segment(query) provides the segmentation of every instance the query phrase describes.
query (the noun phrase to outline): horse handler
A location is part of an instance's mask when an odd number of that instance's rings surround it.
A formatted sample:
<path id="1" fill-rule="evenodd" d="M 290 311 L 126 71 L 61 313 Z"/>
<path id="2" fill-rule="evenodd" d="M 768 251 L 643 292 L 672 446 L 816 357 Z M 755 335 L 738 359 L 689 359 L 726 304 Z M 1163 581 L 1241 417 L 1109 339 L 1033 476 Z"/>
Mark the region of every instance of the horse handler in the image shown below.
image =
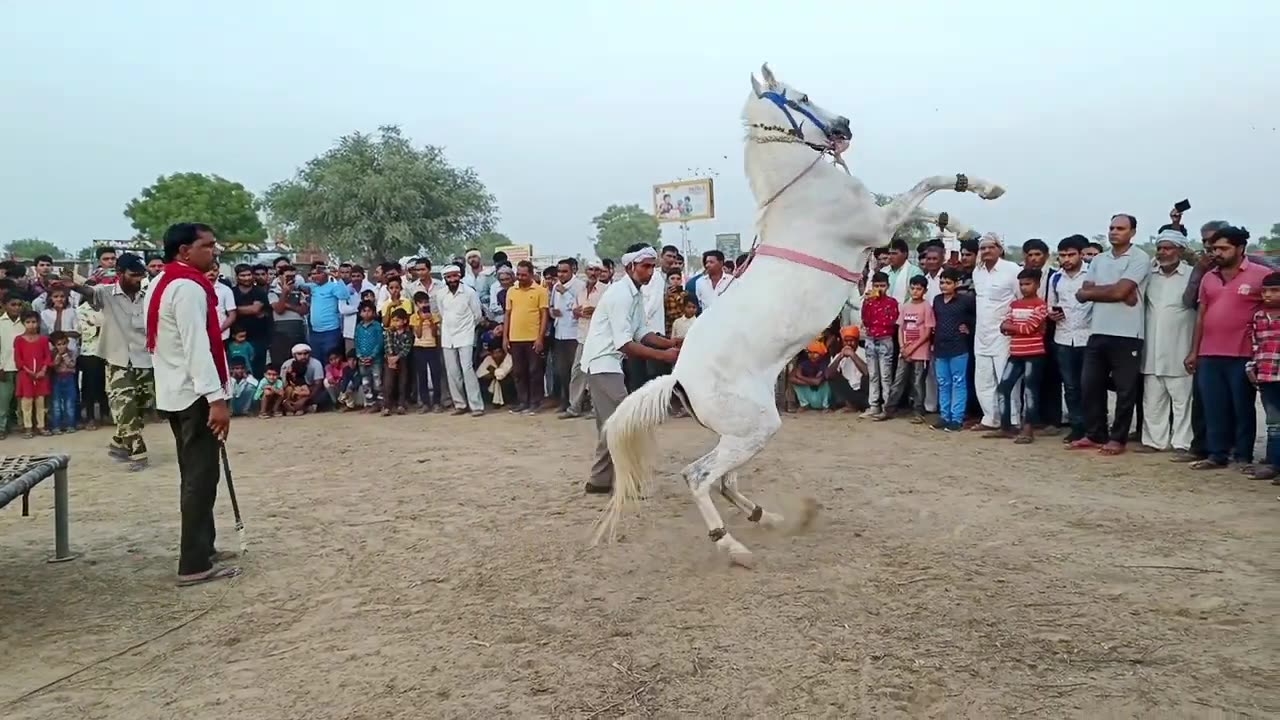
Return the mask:
<path id="1" fill-rule="evenodd" d="M 204 273 L 216 266 L 214 231 L 207 225 L 183 222 L 169 227 L 164 238 L 164 271 L 153 280 L 146 306 L 146 341 L 154 361 L 157 408 L 166 413 L 175 439 L 180 478 L 181 529 L 177 584 L 182 587 L 238 576 L 241 568 L 230 566 L 217 567 L 215 563 L 234 557 L 234 553 L 216 551 L 214 510 L 220 467 L 220 450 L 229 430 L 230 418 L 227 357 L 223 349 L 214 288 Z"/>
<path id="2" fill-rule="evenodd" d="M 675 364 L 683 339 L 671 340 L 648 330 L 642 289 L 653 277 L 658 259 L 656 251 L 648 245 L 638 244 L 630 247 L 621 260 L 627 277 L 611 284 L 600 298 L 591 319 L 581 356 L 580 368 L 586 373 L 588 390 L 595 408 L 598 439 L 595 459 L 584 491 L 591 494 L 604 494 L 612 491 L 614 479 L 613 464 L 603 431 L 604 424 L 627 395 L 621 360 L 625 358 Z"/>

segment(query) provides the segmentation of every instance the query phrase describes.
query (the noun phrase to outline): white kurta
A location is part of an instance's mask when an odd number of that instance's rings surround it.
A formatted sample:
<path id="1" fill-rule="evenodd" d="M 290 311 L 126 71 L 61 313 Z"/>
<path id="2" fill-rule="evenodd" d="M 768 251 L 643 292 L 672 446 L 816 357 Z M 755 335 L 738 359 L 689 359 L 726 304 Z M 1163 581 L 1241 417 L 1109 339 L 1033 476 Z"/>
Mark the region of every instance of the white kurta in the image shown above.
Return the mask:
<path id="1" fill-rule="evenodd" d="M 972 272 L 976 303 L 976 314 L 974 343 L 975 357 L 974 383 L 976 396 L 983 411 L 983 425 L 994 427 L 999 425 L 999 400 L 997 389 L 1008 361 L 1010 338 L 1000 332 L 1000 325 L 1008 315 L 1011 303 L 1019 294 L 1017 275 L 1022 269 L 1014 263 L 1000 258 L 990 269 L 980 261 Z M 1016 386 L 1012 396 L 1010 418 L 1016 427 L 1020 422 L 1021 408 L 1021 394 Z"/>
<path id="2" fill-rule="evenodd" d="M 1162 450 L 1189 450 L 1193 435 L 1190 407 L 1193 389 L 1193 379 L 1182 364 L 1190 350 L 1197 312 L 1183 306 L 1182 296 L 1190 277 L 1192 267 L 1180 263 L 1172 274 L 1166 274 L 1156 266 L 1146 280 L 1143 374 L 1143 408 L 1142 441 L 1146 446 Z"/>

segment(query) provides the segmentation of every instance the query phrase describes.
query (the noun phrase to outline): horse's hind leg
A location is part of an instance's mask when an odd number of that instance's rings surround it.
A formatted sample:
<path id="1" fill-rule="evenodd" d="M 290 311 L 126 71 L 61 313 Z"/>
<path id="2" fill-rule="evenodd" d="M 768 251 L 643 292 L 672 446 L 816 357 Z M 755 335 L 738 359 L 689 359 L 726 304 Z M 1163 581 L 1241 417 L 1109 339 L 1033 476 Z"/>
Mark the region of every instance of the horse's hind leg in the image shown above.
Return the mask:
<path id="1" fill-rule="evenodd" d="M 714 483 L 734 471 L 759 452 L 780 427 L 781 423 L 775 412 L 772 416 L 766 416 L 766 423 L 749 436 L 723 436 L 714 450 L 685 469 L 684 474 L 696 504 L 707 525 L 709 537 L 721 549 L 727 552 L 734 563 L 749 567 L 751 560 L 750 551 L 727 532 L 710 496 L 710 491 Z"/>
<path id="2" fill-rule="evenodd" d="M 745 496 L 738 488 L 738 474 L 736 470 L 726 474 L 720 481 L 720 493 L 733 504 L 748 515 L 749 520 L 757 522 L 766 527 L 775 528 L 782 526 L 784 519 L 782 515 L 764 510 L 762 506 L 755 503 Z"/>

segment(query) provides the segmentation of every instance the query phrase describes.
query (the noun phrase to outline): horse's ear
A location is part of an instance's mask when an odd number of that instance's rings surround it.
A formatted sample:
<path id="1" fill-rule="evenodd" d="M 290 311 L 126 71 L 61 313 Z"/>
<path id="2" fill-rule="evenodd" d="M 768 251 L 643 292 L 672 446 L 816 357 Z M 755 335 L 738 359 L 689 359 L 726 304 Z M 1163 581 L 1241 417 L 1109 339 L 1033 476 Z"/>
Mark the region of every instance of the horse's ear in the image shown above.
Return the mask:
<path id="1" fill-rule="evenodd" d="M 763 63 L 761 69 L 761 76 L 765 83 L 770 87 L 774 87 L 777 82 L 767 63 Z"/>
<path id="2" fill-rule="evenodd" d="M 751 76 L 751 83 L 755 96 L 758 98 L 762 97 L 764 90 L 756 78 L 753 73 Z"/>

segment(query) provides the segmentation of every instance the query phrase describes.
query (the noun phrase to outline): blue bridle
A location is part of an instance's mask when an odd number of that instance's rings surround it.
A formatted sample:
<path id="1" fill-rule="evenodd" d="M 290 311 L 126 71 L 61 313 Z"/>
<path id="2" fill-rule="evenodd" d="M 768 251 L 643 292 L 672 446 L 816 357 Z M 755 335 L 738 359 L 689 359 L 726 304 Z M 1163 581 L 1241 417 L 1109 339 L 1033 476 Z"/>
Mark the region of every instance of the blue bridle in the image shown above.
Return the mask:
<path id="1" fill-rule="evenodd" d="M 829 138 L 829 128 L 811 112 L 793 100 L 786 97 L 786 89 L 780 93 L 772 91 L 762 93 L 760 97 L 770 100 L 783 112 L 791 126 L 794 135 L 798 138 L 803 139 L 803 133 L 801 129 L 801 123 L 797 123 L 791 113 L 792 110 L 802 115 L 810 121 Z"/>

